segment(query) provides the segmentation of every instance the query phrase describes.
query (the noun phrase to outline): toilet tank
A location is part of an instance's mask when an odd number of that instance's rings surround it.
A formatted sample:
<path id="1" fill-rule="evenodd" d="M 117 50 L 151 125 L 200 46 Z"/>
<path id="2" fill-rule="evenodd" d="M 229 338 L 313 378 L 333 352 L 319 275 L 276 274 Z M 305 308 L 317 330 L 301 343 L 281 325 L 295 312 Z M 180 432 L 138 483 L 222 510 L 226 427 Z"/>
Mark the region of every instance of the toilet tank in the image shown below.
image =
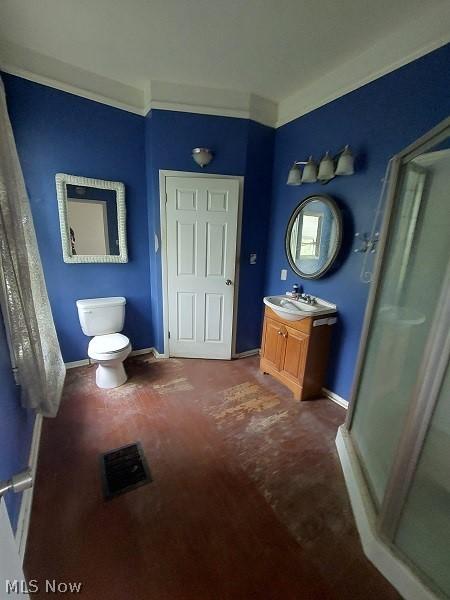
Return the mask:
<path id="1" fill-rule="evenodd" d="M 120 332 L 123 328 L 124 323 L 126 299 L 122 297 L 82 299 L 76 301 L 80 323 L 83 333 L 88 336 L 94 336 Z"/>

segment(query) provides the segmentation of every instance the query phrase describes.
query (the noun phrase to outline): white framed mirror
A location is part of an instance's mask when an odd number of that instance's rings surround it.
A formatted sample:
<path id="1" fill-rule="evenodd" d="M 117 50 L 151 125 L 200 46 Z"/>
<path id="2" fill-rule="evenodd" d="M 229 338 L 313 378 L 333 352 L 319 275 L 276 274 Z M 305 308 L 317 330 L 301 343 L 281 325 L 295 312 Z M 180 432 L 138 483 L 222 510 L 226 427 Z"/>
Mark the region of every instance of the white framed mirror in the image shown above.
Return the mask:
<path id="1" fill-rule="evenodd" d="M 126 216 L 124 183 L 118 182 L 101 180 L 59 173 L 55 176 L 57 195 L 63 256 L 64 263 L 124 263 L 128 262 L 126 234 Z"/>

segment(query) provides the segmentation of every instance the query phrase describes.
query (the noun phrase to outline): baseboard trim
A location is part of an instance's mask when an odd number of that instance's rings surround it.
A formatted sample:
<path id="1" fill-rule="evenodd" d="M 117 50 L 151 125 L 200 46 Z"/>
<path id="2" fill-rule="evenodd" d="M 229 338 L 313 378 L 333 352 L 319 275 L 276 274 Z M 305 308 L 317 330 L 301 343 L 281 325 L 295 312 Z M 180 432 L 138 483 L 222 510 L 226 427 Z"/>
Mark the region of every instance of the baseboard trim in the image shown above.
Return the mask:
<path id="1" fill-rule="evenodd" d="M 88 358 L 79 360 L 65 363 L 66 369 L 70 369 L 82 366 L 89 365 L 92 361 Z M 130 356 L 135 356 L 147 354 L 152 353 L 157 355 L 156 350 L 152 347 L 134 350 L 130 353 Z M 156 356 L 161 357 L 161 355 Z"/>
<path id="2" fill-rule="evenodd" d="M 88 365 L 90 361 L 89 360 L 88 358 L 80 360 L 65 363 L 66 369 L 70 369 L 82 366 Z"/>
<path id="3" fill-rule="evenodd" d="M 148 348 L 146 348 L 135 350 L 130 353 L 130 356 L 136 356 L 148 354 L 156 352 L 154 351 L 156 350 L 152 347 Z"/>
<path id="4" fill-rule="evenodd" d="M 232 357 L 233 359 L 237 359 L 261 354 L 260 353 L 260 348 L 255 348 L 257 349 L 253 349 L 239 353 L 234 353 Z"/>
<path id="5" fill-rule="evenodd" d="M 34 483 L 33 487 L 24 491 L 22 497 L 16 532 L 15 537 L 20 557 L 23 563 L 25 553 L 29 529 L 34 489 L 36 484 L 36 477 L 43 418 L 41 414 L 37 414 L 35 420 L 29 458 L 28 464 L 31 469 Z"/>
<path id="6" fill-rule="evenodd" d="M 337 394 L 331 391 L 326 388 L 322 388 L 322 391 L 325 396 L 329 399 L 337 404 L 347 410 L 348 408 L 349 402 Z"/>
<path id="7" fill-rule="evenodd" d="M 438 598 L 398 556 L 378 537 L 376 527 L 376 515 L 366 483 L 363 475 L 350 437 L 344 425 L 337 430 L 336 445 L 358 531 L 360 536 L 364 552 L 367 557 L 384 576 L 398 591 L 405 600 L 438 600 Z"/>
<path id="8" fill-rule="evenodd" d="M 153 347 L 135 350 L 130 353 L 130 356 L 135 356 L 149 354 L 153 354 L 156 359 L 160 359 L 169 358 L 168 354 L 159 352 Z M 70 369 L 79 367 L 89 365 L 91 361 L 88 357 L 77 361 L 67 362 L 65 363 L 66 369 Z M 258 355 L 261 349 L 257 348 L 240 353 L 234 353 L 232 357 L 234 359 L 244 358 L 249 356 Z"/>

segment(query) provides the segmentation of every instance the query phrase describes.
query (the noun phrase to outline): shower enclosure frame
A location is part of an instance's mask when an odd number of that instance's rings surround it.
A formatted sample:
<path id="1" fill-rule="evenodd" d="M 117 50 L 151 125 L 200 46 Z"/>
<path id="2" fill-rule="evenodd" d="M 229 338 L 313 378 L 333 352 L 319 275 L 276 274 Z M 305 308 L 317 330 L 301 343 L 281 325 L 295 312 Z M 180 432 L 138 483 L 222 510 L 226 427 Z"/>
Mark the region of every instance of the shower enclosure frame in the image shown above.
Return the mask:
<path id="1" fill-rule="evenodd" d="M 439 303 L 431 324 L 422 360 L 395 456 L 379 511 L 375 509 L 377 503 L 373 502 L 372 525 L 380 539 L 389 546 L 390 550 L 401 556 L 401 552 L 394 548 L 393 542 L 411 484 L 413 480 L 429 426 L 431 421 L 450 356 L 450 264 L 445 274 Z M 386 251 L 391 229 L 396 199 L 402 182 L 403 167 L 414 158 L 432 148 L 450 136 L 450 116 L 391 159 L 385 209 L 371 288 L 365 313 L 364 322 L 346 421 L 338 437 L 346 435 L 351 446 L 351 428 L 371 331 L 375 309 L 381 288 L 380 284 L 386 263 Z M 364 472 L 360 462 L 359 466 L 364 480 Z M 352 450 L 356 455 L 356 450 L 352 446 Z"/>

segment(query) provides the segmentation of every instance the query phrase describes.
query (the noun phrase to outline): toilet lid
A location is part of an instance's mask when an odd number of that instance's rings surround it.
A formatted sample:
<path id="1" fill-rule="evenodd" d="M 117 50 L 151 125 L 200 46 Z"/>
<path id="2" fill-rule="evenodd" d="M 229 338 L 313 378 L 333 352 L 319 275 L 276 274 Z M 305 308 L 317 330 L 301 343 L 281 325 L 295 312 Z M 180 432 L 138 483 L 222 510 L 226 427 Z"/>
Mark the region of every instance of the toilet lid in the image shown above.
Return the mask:
<path id="1" fill-rule="evenodd" d="M 126 336 L 119 333 L 113 333 L 99 336 L 95 336 L 89 343 L 89 351 L 95 353 L 101 354 L 118 352 L 126 348 L 129 344 L 129 340 Z"/>

